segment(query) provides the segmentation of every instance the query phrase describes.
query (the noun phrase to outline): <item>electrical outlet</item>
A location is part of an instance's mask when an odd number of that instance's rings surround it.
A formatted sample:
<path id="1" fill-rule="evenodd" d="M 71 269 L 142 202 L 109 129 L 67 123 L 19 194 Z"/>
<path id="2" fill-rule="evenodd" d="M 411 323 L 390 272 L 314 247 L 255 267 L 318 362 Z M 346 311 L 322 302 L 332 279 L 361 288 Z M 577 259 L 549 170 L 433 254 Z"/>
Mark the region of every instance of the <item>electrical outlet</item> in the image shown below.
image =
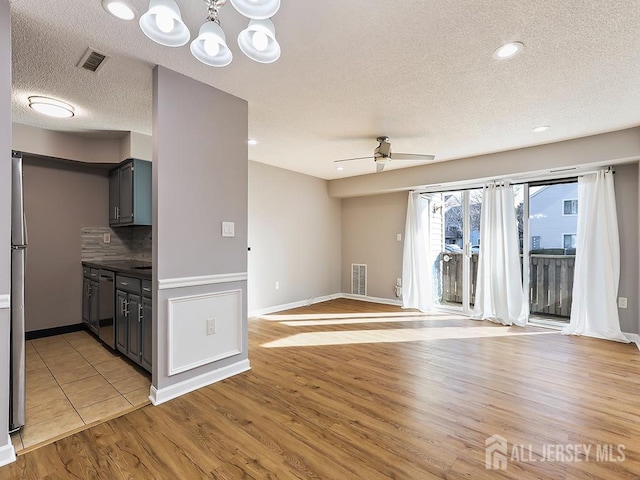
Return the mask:
<path id="1" fill-rule="evenodd" d="M 279 281 L 276 281 L 275 284 L 275 289 L 278 290 L 279 290 L 280 286 L 280 285 Z"/>
<path id="2" fill-rule="evenodd" d="M 402 240 L 402 234 L 400 233 L 399 232 L 396 236 L 396 238 L 397 242 L 401 242 Z"/>
<path id="3" fill-rule="evenodd" d="M 110 233 L 104 233 L 103 236 L 103 243 L 108 244 L 110 243 Z"/>
<path id="4" fill-rule="evenodd" d="M 397 287 L 401 287 L 402 283 L 402 279 L 401 278 L 397 278 L 396 281 L 396 285 Z"/>
<path id="5" fill-rule="evenodd" d="M 619 297 L 618 300 L 618 307 L 624 309 L 628 308 L 628 301 L 627 297 Z"/>
<path id="6" fill-rule="evenodd" d="M 216 322 L 215 318 L 210 318 L 212 319 L 208 319 L 206 323 L 207 327 L 207 335 L 212 335 L 216 333 Z"/>

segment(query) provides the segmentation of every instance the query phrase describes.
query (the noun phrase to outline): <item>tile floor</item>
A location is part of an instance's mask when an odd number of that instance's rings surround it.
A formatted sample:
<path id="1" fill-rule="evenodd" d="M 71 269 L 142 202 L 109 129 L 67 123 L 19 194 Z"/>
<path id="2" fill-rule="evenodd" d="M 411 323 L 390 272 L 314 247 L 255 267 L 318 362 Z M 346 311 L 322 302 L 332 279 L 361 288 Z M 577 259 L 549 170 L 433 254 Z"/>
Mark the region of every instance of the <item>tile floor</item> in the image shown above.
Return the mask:
<path id="1" fill-rule="evenodd" d="M 108 349 L 86 331 L 26 341 L 26 424 L 19 434 L 11 435 L 16 452 L 34 447 L 78 430 L 85 426 L 103 421 L 149 403 L 150 374 L 130 363 L 117 353 Z"/>

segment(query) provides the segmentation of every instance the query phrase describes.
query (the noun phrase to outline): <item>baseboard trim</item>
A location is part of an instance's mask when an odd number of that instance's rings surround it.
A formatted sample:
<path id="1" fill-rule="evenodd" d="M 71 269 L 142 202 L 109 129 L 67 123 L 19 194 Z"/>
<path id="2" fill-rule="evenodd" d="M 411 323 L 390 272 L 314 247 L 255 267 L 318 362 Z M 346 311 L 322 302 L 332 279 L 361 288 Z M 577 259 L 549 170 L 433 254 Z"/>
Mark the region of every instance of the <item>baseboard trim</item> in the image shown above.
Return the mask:
<path id="1" fill-rule="evenodd" d="M 312 297 L 308 299 L 284 304 L 277 305 L 270 307 L 254 310 L 249 313 L 248 317 L 256 317 L 286 310 L 308 306 L 310 305 L 340 298 L 341 294 L 333 294 L 319 297 Z"/>
<path id="2" fill-rule="evenodd" d="M 313 297 L 308 299 L 274 306 L 250 311 L 248 317 L 257 317 L 296 308 L 303 307 L 327 301 L 343 298 L 374 303 L 385 304 L 397 306 L 402 306 L 401 300 L 385 299 L 387 298 L 364 296 L 345 293 L 338 293 L 329 295 L 317 297 Z"/>
<path id="3" fill-rule="evenodd" d="M 398 299 L 391 299 L 379 297 L 364 296 L 360 295 L 345 293 L 341 293 L 341 298 L 351 299 L 356 300 L 374 303 L 384 304 L 398 306 L 402 306 L 402 301 Z"/>
<path id="4" fill-rule="evenodd" d="M 16 457 L 15 450 L 12 443 L 11 439 L 9 435 L 7 435 L 7 444 L 1 447 L 0 448 L 0 467 L 16 461 Z"/>
<path id="5" fill-rule="evenodd" d="M 39 330 L 31 331 L 25 333 L 25 339 L 30 340 L 69 333 L 80 331 L 86 329 L 83 323 L 78 323 L 80 324 L 75 324 L 52 328 Z"/>
<path id="6" fill-rule="evenodd" d="M 10 300 L 10 295 L 8 294 L 2 294 L 4 295 L 0 295 L 0 309 L 6 309 L 10 308 L 11 303 Z"/>
<path id="7" fill-rule="evenodd" d="M 163 279 L 158 280 L 158 290 L 170 289 L 199 286 L 233 282 L 246 281 L 248 277 L 246 272 L 239 272 L 237 273 L 233 273 L 212 275 Z"/>
<path id="8" fill-rule="evenodd" d="M 250 361 L 246 359 L 233 364 L 198 376 L 187 380 L 182 381 L 164 388 L 156 389 L 153 385 L 150 389 L 149 399 L 154 406 L 156 406 L 190 392 L 244 372 L 250 370 Z"/>
<path id="9" fill-rule="evenodd" d="M 631 342 L 635 343 L 639 350 L 640 350 L 640 334 L 622 332 L 624 336 L 626 336 Z"/>

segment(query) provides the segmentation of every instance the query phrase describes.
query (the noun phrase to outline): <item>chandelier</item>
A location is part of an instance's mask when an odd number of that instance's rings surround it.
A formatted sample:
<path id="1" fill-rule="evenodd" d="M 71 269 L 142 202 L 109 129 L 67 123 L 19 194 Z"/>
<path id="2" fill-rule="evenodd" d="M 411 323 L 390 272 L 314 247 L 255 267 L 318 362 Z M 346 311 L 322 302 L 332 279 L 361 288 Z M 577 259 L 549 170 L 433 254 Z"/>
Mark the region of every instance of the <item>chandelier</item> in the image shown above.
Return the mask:
<path id="1" fill-rule="evenodd" d="M 251 59 L 260 63 L 274 63 L 280 56 L 280 47 L 275 37 L 275 28 L 270 18 L 277 13 L 280 6 L 280 0 L 230 0 L 234 8 L 241 14 L 249 19 L 249 25 L 238 35 L 238 44 L 242 52 Z M 179 47 L 187 44 L 191 36 L 189 30 L 182 20 L 179 8 L 174 0 L 150 0 L 148 11 L 141 16 L 139 24 L 144 34 L 152 40 L 164 46 Z M 190 50 L 194 57 L 204 64 L 217 67 L 223 67 L 231 63 L 233 55 L 226 42 L 226 37 L 219 20 L 219 10 L 226 4 L 228 0 L 205 0 L 208 14 L 205 23 L 200 27 L 198 35 L 190 44 Z"/>

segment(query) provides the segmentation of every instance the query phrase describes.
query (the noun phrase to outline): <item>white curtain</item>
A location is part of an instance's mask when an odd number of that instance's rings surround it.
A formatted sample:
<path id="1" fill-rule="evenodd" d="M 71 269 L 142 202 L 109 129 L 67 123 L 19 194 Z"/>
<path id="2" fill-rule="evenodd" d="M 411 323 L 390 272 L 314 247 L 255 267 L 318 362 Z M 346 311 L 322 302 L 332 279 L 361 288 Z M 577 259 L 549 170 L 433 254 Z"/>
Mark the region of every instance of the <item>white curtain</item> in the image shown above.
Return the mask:
<path id="1" fill-rule="evenodd" d="M 569 325 L 563 328 L 562 334 L 582 335 L 628 343 L 630 341 L 621 333 L 617 307 L 617 299 L 620 270 L 620 250 L 613 173 L 602 171 L 580 177 L 578 183 L 578 210 L 575 269 L 574 275 L 573 298 Z"/>
<path id="2" fill-rule="evenodd" d="M 432 260 L 429 253 L 430 225 L 430 201 L 418 193 L 410 192 L 408 199 L 404 243 L 402 279 L 403 292 L 402 296 L 403 308 L 413 308 L 425 312 L 434 310 L 432 272 Z"/>
<path id="3" fill-rule="evenodd" d="M 480 231 L 480 246 L 475 301 L 472 319 L 486 319 L 506 325 L 526 325 L 528 316 L 528 302 L 525 301 L 523 293 L 517 226 L 513 189 L 508 183 L 501 185 L 491 183 L 484 186 Z"/>

